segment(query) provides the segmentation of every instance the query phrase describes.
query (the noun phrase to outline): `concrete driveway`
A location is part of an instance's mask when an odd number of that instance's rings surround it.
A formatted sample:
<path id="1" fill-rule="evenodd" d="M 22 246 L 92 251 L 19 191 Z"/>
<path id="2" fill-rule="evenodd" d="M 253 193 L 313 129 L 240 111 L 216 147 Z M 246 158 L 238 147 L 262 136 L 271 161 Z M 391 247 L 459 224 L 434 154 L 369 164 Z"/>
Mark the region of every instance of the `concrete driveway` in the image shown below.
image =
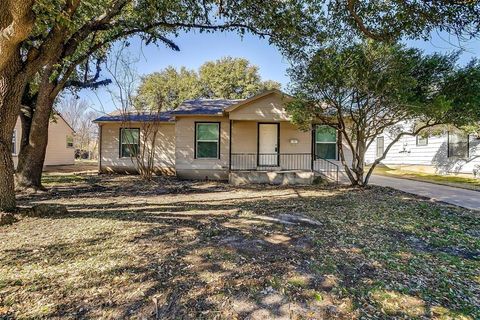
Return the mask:
<path id="1" fill-rule="evenodd" d="M 377 175 L 373 175 L 369 183 L 381 186 L 389 187 L 406 192 L 429 198 L 435 201 L 440 201 L 473 210 L 480 210 L 480 192 L 464 189 L 424 182 L 381 176 Z"/>

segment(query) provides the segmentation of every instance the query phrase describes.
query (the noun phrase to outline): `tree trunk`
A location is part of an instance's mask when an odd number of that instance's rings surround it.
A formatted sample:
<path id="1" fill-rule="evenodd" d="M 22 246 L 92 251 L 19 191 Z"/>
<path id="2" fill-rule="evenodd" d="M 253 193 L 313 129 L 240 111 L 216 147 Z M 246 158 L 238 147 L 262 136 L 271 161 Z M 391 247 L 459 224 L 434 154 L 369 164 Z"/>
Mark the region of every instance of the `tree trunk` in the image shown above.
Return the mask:
<path id="1" fill-rule="evenodd" d="M 20 101 L 25 88 L 27 74 L 22 67 L 22 62 L 20 52 L 21 42 L 28 37 L 33 26 L 34 21 L 34 17 L 32 9 L 33 4 L 33 0 L 26 0 L 24 1 L 0 1 L 0 112 L 0 211 L 7 211 L 11 212 L 15 210 L 16 206 L 14 186 L 14 166 L 11 155 L 12 142 L 13 132 L 19 111 L 20 107 Z"/>
<path id="2" fill-rule="evenodd" d="M 11 154 L 13 132 L 20 109 L 20 101 L 25 87 L 26 75 L 22 69 L 19 49 L 16 55 L 11 55 L 11 61 L 5 65 L 4 69 L 0 69 L 0 163 L 0 211 L 10 212 L 15 210 L 16 206 L 14 186 L 14 166 Z"/>
<path id="3" fill-rule="evenodd" d="M 361 139 L 357 140 L 357 161 L 355 165 L 354 171 L 356 175 L 357 185 L 363 187 L 367 186 L 366 185 L 364 179 L 364 167 L 366 148 L 366 144 L 364 138 L 363 140 L 363 135 L 361 135 Z"/>
<path id="4" fill-rule="evenodd" d="M 45 157 L 48 140 L 48 130 L 54 99 L 51 94 L 55 85 L 49 82 L 50 73 L 51 69 L 47 68 L 42 76 L 42 80 L 40 85 L 35 107 L 33 114 L 30 118 L 31 122 L 29 126 L 28 140 L 23 141 L 18 157 L 19 158 L 16 175 L 17 187 L 23 189 L 43 190 L 41 180 Z M 29 120 L 26 116 L 25 121 Z"/>
<path id="5" fill-rule="evenodd" d="M 23 104 L 21 108 L 20 115 L 21 124 L 22 128 L 22 133 L 20 141 L 20 150 L 21 150 L 27 145 L 29 140 L 30 130 L 32 122 L 33 110 L 34 105 L 26 106 Z"/>

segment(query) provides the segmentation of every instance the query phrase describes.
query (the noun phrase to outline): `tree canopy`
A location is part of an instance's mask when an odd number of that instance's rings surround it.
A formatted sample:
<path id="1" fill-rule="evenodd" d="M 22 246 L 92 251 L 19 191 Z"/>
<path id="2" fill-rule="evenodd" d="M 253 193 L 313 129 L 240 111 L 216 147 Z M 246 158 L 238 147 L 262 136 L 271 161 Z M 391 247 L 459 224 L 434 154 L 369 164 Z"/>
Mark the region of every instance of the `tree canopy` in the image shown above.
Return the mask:
<path id="1" fill-rule="evenodd" d="M 194 70 L 189 70 L 183 67 L 178 70 L 171 66 L 161 71 L 144 76 L 141 81 L 136 99 L 136 107 L 141 108 L 157 109 L 161 105 L 163 110 L 173 109 L 179 106 L 184 100 L 200 98 L 216 98 L 237 99 L 248 98 L 264 90 L 275 89 L 280 89 L 280 83 L 270 80 L 262 81 L 259 72 L 259 68 L 251 64 L 247 59 L 227 57 L 217 60 L 204 63 L 199 69 L 198 73 Z"/>
<path id="2" fill-rule="evenodd" d="M 444 55 L 437 54 L 425 55 L 418 49 L 410 49 L 398 44 L 393 45 L 371 41 L 366 41 L 343 47 L 330 47 L 318 50 L 310 60 L 300 62 L 289 70 L 293 83 L 293 90 L 298 99 L 289 105 L 294 121 L 305 127 L 309 127 L 312 123 L 330 126 L 338 130 L 340 141 L 338 145 L 340 158 L 352 183 L 358 185 L 365 185 L 375 165 L 383 159 L 393 144 L 401 137 L 408 134 L 415 135 L 424 129 L 438 124 L 449 123 L 463 125 L 479 119 L 480 85 L 480 63 L 473 61 L 465 67 L 457 67 L 458 54 Z M 382 156 L 378 158 L 365 177 L 364 172 L 365 152 L 377 136 L 386 132 L 392 137 L 392 143 L 387 146 Z M 347 163 L 346 151 L 348 148 L 353 155 L 351 163 Z M 465 88 L 458 88 L 460 84 L 465 84 Z"/>
<path id="3" fill-rule="evenodd" d="M 172 65 L 160 71 L 152 73 L 142 77 L 135 101 L 135 106 L 140 109 L 156 109 L 160 106 L 163 110 L 174 109 L 180 105 L 184 100 L 197 98 L 202 96 L 202 92 L 197 73 L 182 66 L 178 71 Z"/>
<path id="4" fill-rule="evenodd" d="M 272 81 L 262 82 L 259 73 L 259 67 L 250 64 L 248 60 L 241 58 L 236 58 L 226 57 L 221 59 L 204 63 L 200 68 L 199 73 L 200 81 L 203 88 L 203 96 L 207 98 L 215 98 L 238 99 L 247 98 L 252 96 L 263 90 L 276 88 L 280 89 L 280 84 Z"/>

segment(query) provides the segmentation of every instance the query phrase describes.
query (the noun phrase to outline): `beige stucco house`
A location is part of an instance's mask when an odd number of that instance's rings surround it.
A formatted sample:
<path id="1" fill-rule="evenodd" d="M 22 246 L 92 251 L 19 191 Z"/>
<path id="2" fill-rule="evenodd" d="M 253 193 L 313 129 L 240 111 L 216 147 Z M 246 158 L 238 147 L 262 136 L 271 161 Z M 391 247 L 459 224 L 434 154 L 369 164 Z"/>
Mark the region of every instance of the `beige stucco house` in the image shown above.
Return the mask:
<path id="1" fill-rule="evenodd" d="M 285 108 L 285 103 L 291 98 L 277 90 L 269 90 L 246 100 L 204 99 L 186 101 L 174 111 L 161 113 L 155 117 L 158 132 L 155 145 L 155 170 L 172 173 L 183 179 L 204 179 L 229 180 L 234 183 L 264 182 L 277 183 L 307 183 L 313 181 L 314 176 L 320 173 L 336 180 L 339 168 L 337 138 L 335 130 L 329 127 L 321 126 L 305 131 L 295 126 Z M 135 161 L 130 152 L 138 152 L 142 146 L 142 126 L 152 119 L 152 115 L 138 114 L 119 115 L 113 114 L 96 119 L 100 129 L 99 158 L 99 171 L 103 173 L 108 172 L 128 172 L 135 171 Z"/>
<path id="2" fill-rule="evenodd" d="M 58 165 L 70 165 L 74 164 L 74 151 L 75 153 L 73 142 L 74 134 L 74 130 L 62 116 L 57 113 L 50 122 L 48 130 L 48 141 L 44 164 L 45 166 Z M 19 153 L 22 134 L 22 127 L 20 118 L 18 118 L 14 130 L 12 140 L 12 156 L 14 163 L 15 168 L 18 162 L 18 151 Z"/>

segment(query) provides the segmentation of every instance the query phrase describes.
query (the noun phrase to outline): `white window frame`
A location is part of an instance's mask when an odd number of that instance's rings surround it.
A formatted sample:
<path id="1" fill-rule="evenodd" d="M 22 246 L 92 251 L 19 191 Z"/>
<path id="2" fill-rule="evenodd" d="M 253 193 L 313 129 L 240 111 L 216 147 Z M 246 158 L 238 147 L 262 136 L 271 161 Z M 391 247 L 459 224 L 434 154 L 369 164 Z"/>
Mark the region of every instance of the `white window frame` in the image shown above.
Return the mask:
<path id="1" fill-rule="evenodd" d="M 195 159 L 205 159 L 216 160 L 220 159 L 220 133 L 221 135 L 220 128 L 220 123 L 218 122 L 195 122 Z M 198 125 L 204 125 L 206 124 L 211 125 L 215 125 L 217 126 L 218 138 L 215 140 L 199 140 L 198 135 Z M 215 157 L 199 157 L 198 154 L 198 142 L 213 142 L 217 143 L 217 156 Z"/>
<path id="2" fill-rule="evenodd" d="M 461 134 L 457 133 L 451 133 L 449 130 L 447 133 L 447 158 L 470 159 L 470 135 L 466 134 L 463 136 Z M 464 155 L 452 154 L 451 145 L 453 144 L 451 141 L 451 136 L 462 137 L 466 138 L 464 142 L 456 142 L 456 144 L 464 143 L 465 144 L 465 153 Z"/>
<path id="3" fill-rule="evenodd" d="M 315 157 L 316 159 L 320 159 L 318 156 L 318 150 L 317 145 L 320 144 L 334 144 L 335 146 L 335 157 L 330 159 L 325 159 L 328 160 L 338 160 L 338 130 L 330 126 L 326 125 L 316 125 L 315 130 Z M 335 129 L 335 141 L 333 142 L 324 142 L 326 141 L 317 142 L 317 131 L 319 127 L 323 127 L 321 126 L 327 127 L 331 127 L 329 128 Z"/>
<path id="4" fill-rule="evenodd" d="M 13 145 L 12 155 L 17 155 L 17 129 L 14 129 L 12 137 L 12 147 Z"/>
<path id="5" fill-rule="evenodd" d="M 376 158 L 378 158 L 382 157 L 384 152 L 385 152 L 385 138 L 384 136 L 380 136 L 376 138 Z M 383 140 L 382 141 L 382 152 L 383 153 L 379 154 L 379 139 Z"/>
<path id="6" fill-rule="evenodd" d="M 416 138 L 416 146 L 428 146 L 429 141 L 428 140 L 428 136 L 429 135 L 425 136 L 424 140 L 425 138 L 425 144 L 419 144 L 419 138 L 421 139 L 423 138 L 419 135 L 417 135 Z"/>

